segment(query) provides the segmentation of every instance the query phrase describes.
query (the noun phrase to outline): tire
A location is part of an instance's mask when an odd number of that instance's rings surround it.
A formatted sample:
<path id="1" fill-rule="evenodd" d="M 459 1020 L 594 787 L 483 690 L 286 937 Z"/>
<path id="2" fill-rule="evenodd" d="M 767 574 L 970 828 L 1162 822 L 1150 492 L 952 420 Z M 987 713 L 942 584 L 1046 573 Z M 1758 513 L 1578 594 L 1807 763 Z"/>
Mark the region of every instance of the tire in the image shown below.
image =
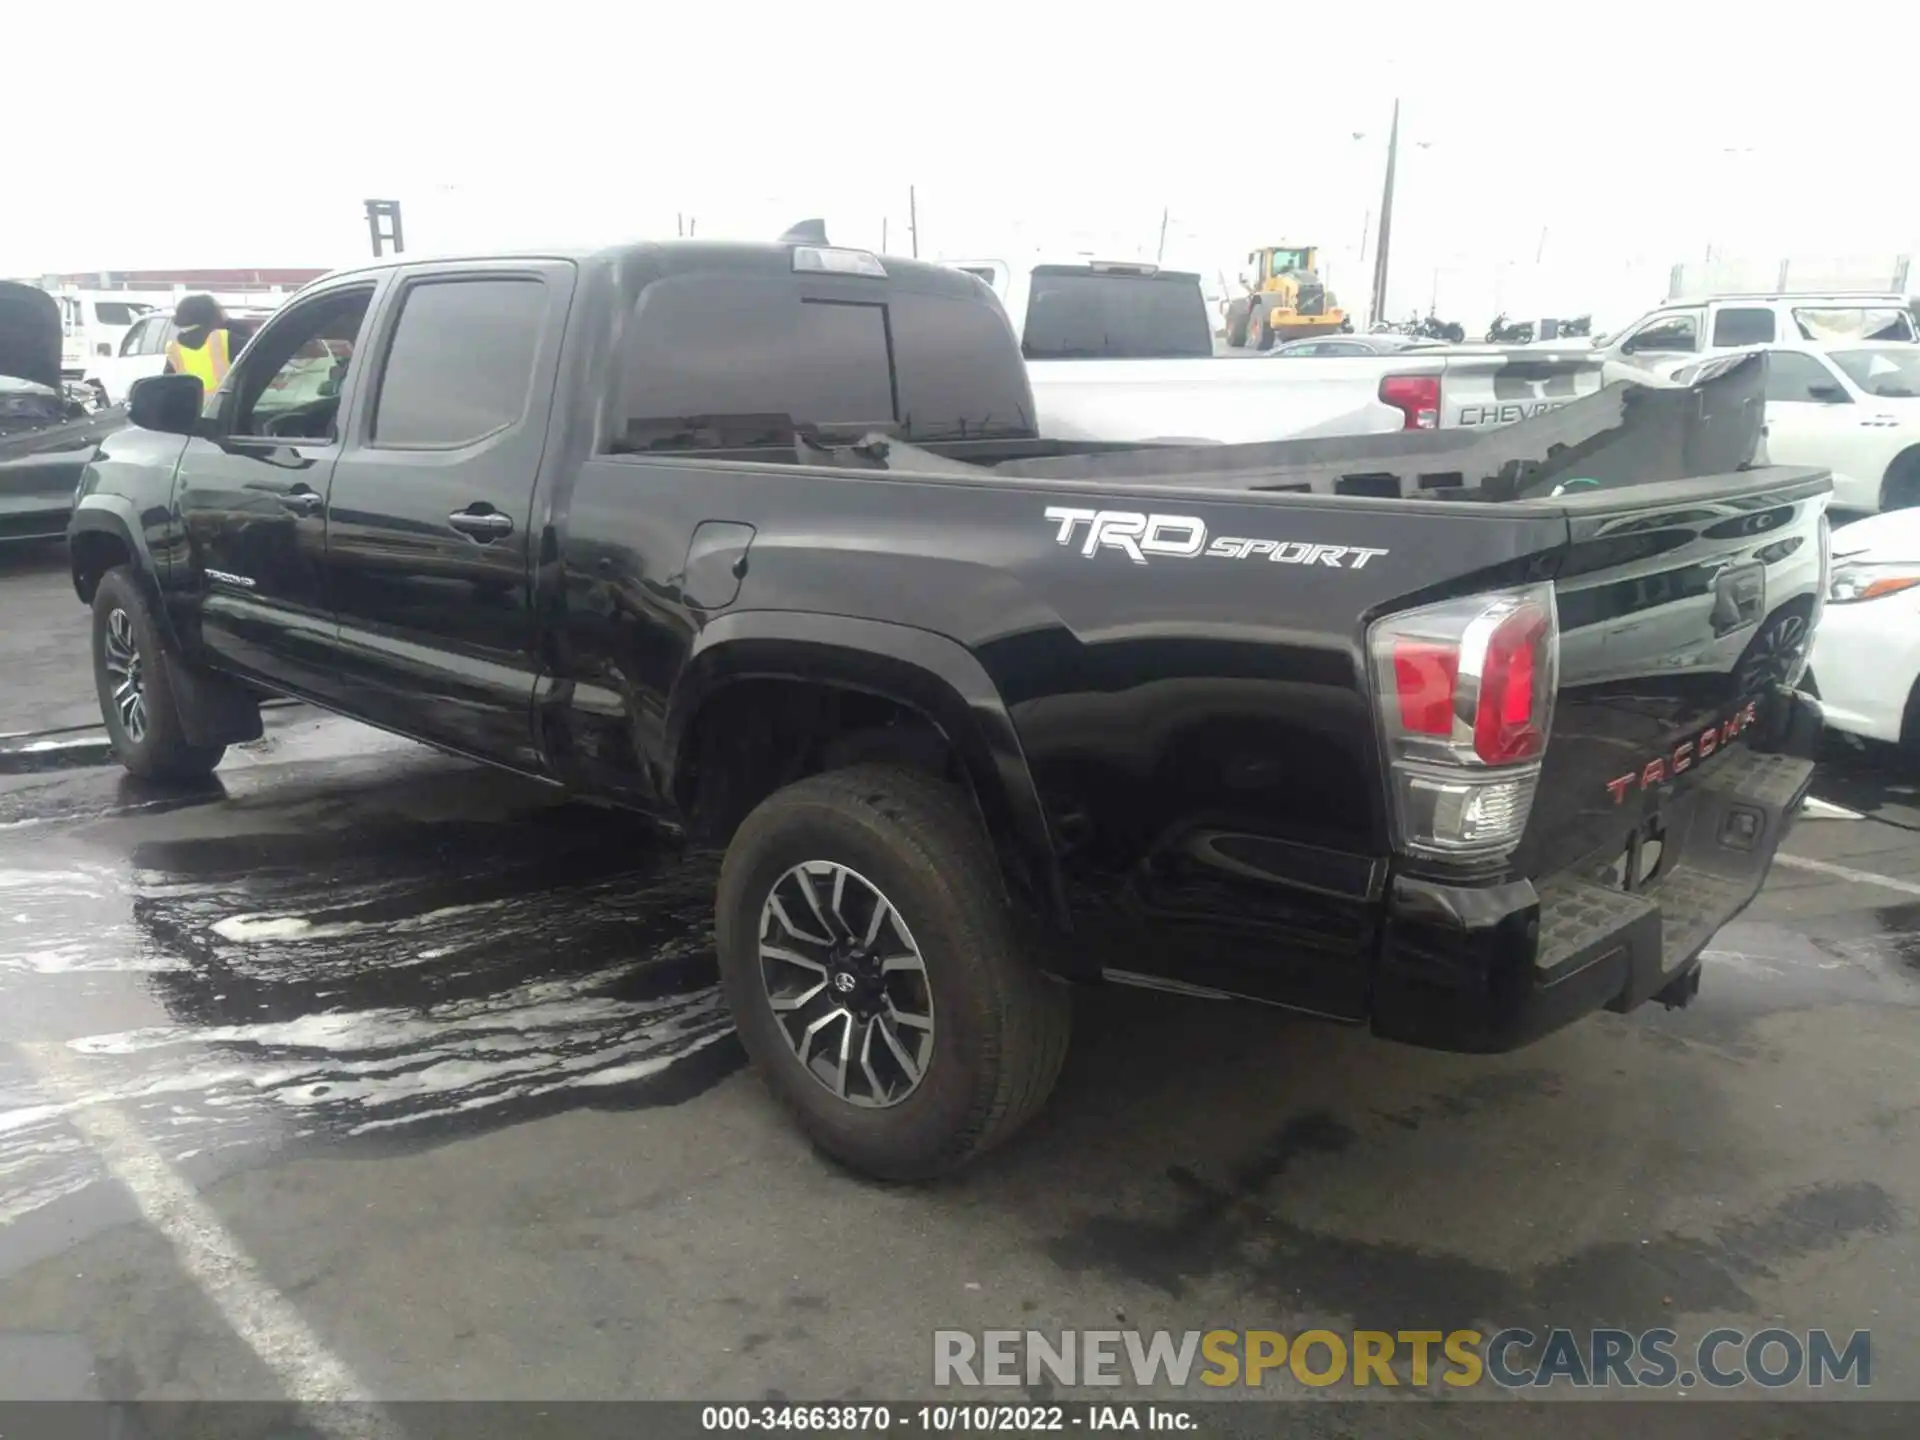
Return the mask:
<path id="1" fill-rule="evenodd" d="M 1227 343 L 1230 348 L 1240 348 L 1246 345 L 1248 338 L 1248 314 L 1244 310 L 1236 315 L 1230 308 L 1227 319 L 1226 336 Z"/>
<path id="2" fill-rule="evenodd" d="M 1256 350 L 1263 352 L 1270 351 L 1275 343 L 1275 334 L 1270 317 L 1270 312 L 1262 311 L 1253 322 L 1255 331 L 1254 342 Z"/>
<path id="3" fill-rule="evenodd" d="M 818 1148 L 856 1171 L 885 1180 L 920 1181 L 951 1171 L 1012 1135 L 1043 1103 L 1058 1076 L 1071 1027 L 1067 987 L 1044 978 L 1026 953 L 989 840 L 961 790 L 902 765 L 866 763 L 800 780 L 763 801 L 738 829 L 722 864 L 716 907 L 717 948 L 724 990 L 745 1049 L 767 1084 Z M 914 1048 L 918 1074 L 896 1058 L 879 1019 L 855 1020 L 856 1006 L 875 1015 L 874 972 L 880 951 L 899 956 L 877 1013 L 911 1013 L 931 1024 L 891 1027 L 903 1048 Z M 884 931 L 865 960 L 798 937 L 805 930 L 822 940 L 833 928 L 838 914 L 853 941 Z M 822 910 L 789 927 L 782 919 L 805 899 L 794 875 L 810 869 Z M 835 1066 L 835 1036 L 852 1056 L 880 1047 L 872 1070 Z M 860 977 L 842 1005 L 835 979 L 858 968 Z M 897 919 L 874 921 L 873 893 L 882 896 Z M 844 880 L 843 901 L 835 905 L 834 881 Z M 789 1006 L 776 1014 L 775 990 Z"/>
<path id="4" fill-rule="evenodd" d="M 1880 496 L 1880 509 L 1884 512 L 1920 505 L 1920 452 L 1908 452 L 1898 456 L 1884 478 Z"/>
<path id="5" fill-rule="evenodd" d="M 128 566 L 111 568 L 100 581 L 93 602 L 92 648 L 96 688 L 103 719 L 117 758 L 129 773 L 146 779 L 193 780 L 210 774 L 224 756 L 226 746 L 191 745 L 182 732 L 152 612 L 140 581 Z"/>

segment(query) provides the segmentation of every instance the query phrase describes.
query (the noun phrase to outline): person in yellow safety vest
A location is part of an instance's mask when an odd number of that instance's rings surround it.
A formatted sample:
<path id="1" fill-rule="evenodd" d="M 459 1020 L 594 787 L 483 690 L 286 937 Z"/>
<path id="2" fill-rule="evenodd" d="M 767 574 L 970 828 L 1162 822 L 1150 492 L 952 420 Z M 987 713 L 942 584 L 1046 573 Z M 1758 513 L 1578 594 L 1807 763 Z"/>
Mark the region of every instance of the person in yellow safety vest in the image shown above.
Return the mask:
<path id="1" fill-rule="evenodd" d="M 184 297 L 176 308 L 173 321 L 178 333 L 166 346 L 166 372 L 195 375 L 200 378 L 205 393 L 211 395 L 225 378 L 230 360 L 230 340 L 227 317 L 218 302 L 210 295 L 198 294 Z"/>

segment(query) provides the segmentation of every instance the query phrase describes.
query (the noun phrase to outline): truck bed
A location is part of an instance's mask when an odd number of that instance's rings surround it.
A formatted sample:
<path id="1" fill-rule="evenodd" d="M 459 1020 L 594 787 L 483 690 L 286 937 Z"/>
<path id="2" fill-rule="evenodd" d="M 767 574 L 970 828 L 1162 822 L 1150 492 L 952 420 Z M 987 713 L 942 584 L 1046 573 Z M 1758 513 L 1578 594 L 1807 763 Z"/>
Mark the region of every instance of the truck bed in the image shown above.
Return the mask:
<path id="1" fill-rule="evenodd" d="M 1185 489 L 1489 502 L 1502 502 L 1739 474 L 1762 454 L 1765 366 L 1762 357 L 1740 354 L 1712 364 L 1692 386 L 1653 376 L 1615 381 L 1599 391 L 1519 422 L 1498 428 L 1409 431 L 1225 445 L 1135 444 L 1090 441 L 990 442 L 913 446 L 877 434 L 852 447 L 799 446 L 800 463 L 927 474 L 1012 476 L 1036 481 L 1097 483 L 1104 490 L 1143 486 Z"/>

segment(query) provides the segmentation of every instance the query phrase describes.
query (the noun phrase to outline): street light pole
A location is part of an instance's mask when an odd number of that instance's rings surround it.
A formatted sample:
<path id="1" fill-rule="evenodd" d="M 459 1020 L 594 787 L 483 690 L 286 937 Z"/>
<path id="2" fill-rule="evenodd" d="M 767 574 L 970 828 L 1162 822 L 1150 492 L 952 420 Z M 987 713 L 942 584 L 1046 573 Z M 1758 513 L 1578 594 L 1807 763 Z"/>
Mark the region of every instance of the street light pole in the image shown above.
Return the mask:
<path id="1" fill-rule="evenodd" d="M 1389 269 L 1389 254 L 1398 141 L 1400 102 L 1396 98 L 1390 133 L 1377 239 L 1373 288 L 1369 310 L 1369 326 L 1379 323 L 1384 315 Z"/>

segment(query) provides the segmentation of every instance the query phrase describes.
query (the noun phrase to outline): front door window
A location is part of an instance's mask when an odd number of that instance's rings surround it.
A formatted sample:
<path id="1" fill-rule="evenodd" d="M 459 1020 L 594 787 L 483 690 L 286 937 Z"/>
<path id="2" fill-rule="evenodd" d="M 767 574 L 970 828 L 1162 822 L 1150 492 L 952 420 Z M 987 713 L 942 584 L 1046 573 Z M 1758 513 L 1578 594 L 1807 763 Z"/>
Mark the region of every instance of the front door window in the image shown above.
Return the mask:
<path id="1" fill-rule="evenodd" d="M 231 379 L 209 403 L 210 412 L 224 416 L 226 432 L 233 437 L 330 442 L 337 439 L 338 412 L 343 383 L 373 291 L 370 287 L 344 290 L 311 300 L 277 318 L 261 335 L 244 371 Z"/>

